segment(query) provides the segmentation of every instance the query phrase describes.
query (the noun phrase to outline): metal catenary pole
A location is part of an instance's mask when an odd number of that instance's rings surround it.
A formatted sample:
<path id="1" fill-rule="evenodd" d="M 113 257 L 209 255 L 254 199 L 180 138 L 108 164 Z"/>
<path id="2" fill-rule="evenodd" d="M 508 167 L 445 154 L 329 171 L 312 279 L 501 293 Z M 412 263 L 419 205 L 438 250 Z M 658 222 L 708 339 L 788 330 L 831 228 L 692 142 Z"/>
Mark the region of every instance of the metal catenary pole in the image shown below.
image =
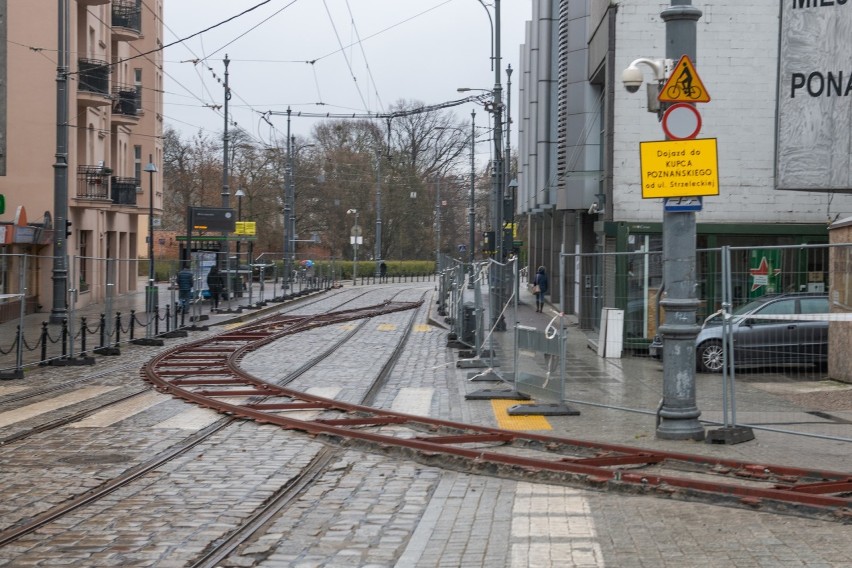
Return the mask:
<path id="1" fill-rule="evenodd" d="M 67 251 L 68 175 L 68 75 L 70 14 L 69 9 L 69 0 L 58 0 L 57 78 L 56 150 L 54 168 L 54 221 L 52 278 L 53 282 L 53 302 L 50 318 L 50 323 L 61 323 L 67 315 Z"/>

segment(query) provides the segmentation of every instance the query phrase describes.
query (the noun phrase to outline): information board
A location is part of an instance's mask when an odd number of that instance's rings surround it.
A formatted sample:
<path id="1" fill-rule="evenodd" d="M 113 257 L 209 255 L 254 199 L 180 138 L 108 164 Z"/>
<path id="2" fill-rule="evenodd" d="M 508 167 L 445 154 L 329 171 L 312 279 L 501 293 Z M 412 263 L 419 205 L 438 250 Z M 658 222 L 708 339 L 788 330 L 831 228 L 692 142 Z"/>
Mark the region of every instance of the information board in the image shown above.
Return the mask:
<path id="1" fill-rule="evenodd" d="M 687 197 L 719 195 L 717 147 L 715 138 L 703 139 L 640 142 L 640 163 L 643 198 Z"/>

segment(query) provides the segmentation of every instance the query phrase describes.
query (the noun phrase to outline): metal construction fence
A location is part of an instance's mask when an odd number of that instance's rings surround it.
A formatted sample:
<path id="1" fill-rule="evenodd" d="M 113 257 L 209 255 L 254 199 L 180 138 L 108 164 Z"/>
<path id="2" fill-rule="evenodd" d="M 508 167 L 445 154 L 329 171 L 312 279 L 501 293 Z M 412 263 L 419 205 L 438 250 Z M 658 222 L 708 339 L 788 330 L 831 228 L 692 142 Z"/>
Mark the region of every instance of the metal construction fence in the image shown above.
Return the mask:
<path id="1" fill-rule="evenodd" d="M 694 347 L 697 404 L 707 428 L 736 425 L 772 433 L 826 438 L 839 442 L 852 442 L 852 365 L 847 355 L 852 339 L 852 244 L 742 247 L 725 247 L 697 251 L 695 329 L 700 329 Z M 566 310 L 549 308 L 549 318 L 538 317 L 534 327 L 520 323 L 518 305 L 534 302 L 513 259 L 503 268 L 512 274 L 512 283 L 504 292 L 505 301 L 497 306 L 507 325 L 501 332 L 492 301 L 494 290 L 507 279 L 494 280 L 493 261 L 471 265 L 446 261 L 439 279 L 439 306 L 451 327 L 449 345 L 459 348 L 458 367 L 472 369 L 468 380 L 489 382 L 481 397 L 531 399 L 562 410 L 586 406 L 648 415 L 652 423 L 658 415 L 663 388 L 663 349 L 650 349 L 661 322 L 665 322 L 662 253 L 640 251 L 620 254 L 564 255 L 560 273 L 567 279 L 565 267 L 599 267 L 605 272 L 587 280 L 581 274 L 569 284 L 579 294 Z M 599 310 L 593 327 L 584 326 L 582 309 Z M 597 289 L 594 281 L 608 284 Z"/>
<path id="2" fill-rule="evenodd" d="M 519 269 L 517 259 L 511 259 L 503 265 L 491 260 L 471 265 L 446 260 L 439 281 L 438 313 L 444 316 L 451 329 L 447 345 L 459 349 L 458 368 L 470 370 L 467 376 L 469 381 L 481 384 L 483 388 L 468 394 L 467 399 L 498 399 L 524 401 L 510 409 L 511 414 L 572 414 L 576 412 L 564 406 L 566 370 L 564 365 L 567 333 L 565 317 L 556 313 L 543 331 L 523 324 L 519 318 L 520 294 L 530 293 L 520 284 L 524 276 Z M 495 288 L 505 286 L 499 293 L 505 300 L 493 312 Z M 540 404 L 531 403 L 532 399 L 541 400 Z"/>
<path id="3" fill-rule="evenodd" d="M 709 423 L 744 425 L 763 430 L 852 441 L 852 364 L 846 353 L 852 343 L 852 244 L 835 245 L 745 246 L 697 250 L 695 274 L 697 308 L 694 323 L 699 330 L 695 343 L 696 384 L 702 416 Z M 647 381 L 650 373 L 662 371 L 663 338 L 657 330 L 666 318 L 662 252 L 645 250 L 641 245 L 634 253 L 561 254 L 560 272 L 566 282 L 556 303 L 574 315 L 588 337 L 587 344 L 603 357 L 620 359 L 612 364 L 635 371 L 636 380 Z M 623 408 L 656 415 L 655 397 L 633 396 L 633 401 L 647 400 L 647 405 Z M 604 399 L 574 399 L 574 403 L 604 404 Z"/>

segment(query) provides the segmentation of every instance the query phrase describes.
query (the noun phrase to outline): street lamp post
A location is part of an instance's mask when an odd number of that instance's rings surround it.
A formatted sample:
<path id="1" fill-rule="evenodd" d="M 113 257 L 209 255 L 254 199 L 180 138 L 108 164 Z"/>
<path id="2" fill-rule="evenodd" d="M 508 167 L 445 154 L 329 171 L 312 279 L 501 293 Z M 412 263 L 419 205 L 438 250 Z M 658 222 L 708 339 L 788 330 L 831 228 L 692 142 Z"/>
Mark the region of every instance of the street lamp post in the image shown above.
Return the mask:
<path id="1" fill-rule="evenodd" d="M 435 213 L 436 257 L 435 270 L 436 274 L 440 272 L 441 266 L 441 260 L 440 256 L 441 246 L 441 210 L 440 187 L 440 177 L 436 177 L 436 184 Z"/>
<path id="2" fill-rule="evenodd" d="M 468 219 L 469 221 L 469 252 L 470 274 L 470 280 L 469 287 L 473 289 L 475 250 L 475 127 L 475 110 L 471 110 L 471 117 L 470 157 L 470 189 Z"/>
<path id="3" fill-rule="evenodd" d="M 298 157 L 298 153 L 305 148 L 314 147 L 316 144 L 307 144 L 296 146 L 294 136 L 289 136 L 290 126 L 290 112 L 288 108 L 288 137 L 287 152 L 288 156 L 285 203 L 285 222 L 286 226 L 285 233 L 285 282 L 289 282 L 296 265 L 296 238 L 295 223 L 296 219 L 295 204 L 295 191 L 294 162 Z"/>
<path id="4" fill-rule="evenodd" d="M 238 198 L 238 212 L 237 221 L 242 223 L 242 198 L 246 195 L 242 188 L 238 188 L 234 195 Z M 243 233 L 241 232 L 236 244 L 237 261 L 238 265 L 240 261 L 241 243 Z"/>
<path id="5" fill-rule="evenodd" d="M 143 170 L 149 173 L 149 204 L 148 227 L 148 260 L 149 266 L 148 285 L 146 289 L 146 312 L 156 312 L 158 308 L 158 291 L 155 285 L 154 254 L 153 230 L 154 224 L 153 216 L 154 190 L 153 175 L 158 171 L 156 166 L 153 162 L 152 155 L 149 154 L 149 162 Z"/>
<path id="6" fill-rule="evenodd" d="M 505 259 L 505 250 L 503 234 L 504 222 L 503 202 L 504 186 L 504 176 L 502 115 L 503 111 L 501 73 L 500 67 L 501 63 L 501 19 L 500 0 L 493 0 L 494 18 L 492 23 L 493 39 L 492 43 L 493 53 L 492 66 L 495 73 L 495 84 L 491 91 L 492 101 L 486 105 L 486 110 L 494 115 L 494 149 L 492 177 L 492 193 L 491 197 L 492 209 L 491 221 L 496 239 L 496 263 L 491 267 L 490 304 L 492 325 L 496 331 L 505 331 L 506 327 L 505 321 L 501 314 L 507 293 L 503 263 Z M 457 91 L 462 92 L 480 89 L 461 88 Z"/>
<path id="7" fill-rule="evenodd" d="M 355 218 L 355 222 L 351 232 L 351 239 L 353 246 L 353 285 L 357 285 L 357 259 L 358 243 L 361 231 L 358 222 L 358 217 L 359 213 L 357 209 L 349 209 L 346 214 L 354 214 Z"/>
<path id="8" fill-rule="evenodd" d="M 475 177 L 476 173 L 475 168 L 475 138 L 476 134 L 475 117 L 475 109 L 471 111 L 471 128 L 469 144 L 470 168 L 470 185 L 468 214 L 469 228 L 468 257 L 468 261 L 470 265 L 470 281 L 468 285 L 469 289 L 473 287 L 473 281 L 475 254 Z M 449 127 L 436 127 L 440 130 L 452 129 L 462 132 L 461 128 Z M 460 92 L 468 91 L 474 89 L 460 88 Z"/>

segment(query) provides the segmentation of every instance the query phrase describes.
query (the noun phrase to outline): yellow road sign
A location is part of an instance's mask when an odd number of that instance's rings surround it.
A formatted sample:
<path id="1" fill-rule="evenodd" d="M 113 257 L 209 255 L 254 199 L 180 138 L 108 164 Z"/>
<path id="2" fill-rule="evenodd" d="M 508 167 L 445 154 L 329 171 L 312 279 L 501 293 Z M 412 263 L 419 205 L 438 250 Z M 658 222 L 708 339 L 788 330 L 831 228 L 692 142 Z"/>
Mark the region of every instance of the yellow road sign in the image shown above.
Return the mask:
<path id="1" fill-rule="evenodd" d="M 651 198 L 706 196 L 719 195 L 717 147 L 715 138 L 705 139 L 675 140 L 667 141 L 640 142 L 640 162 L 642 185 L 642 198 Z"/>
<path id="2" fill-rule="evenodd" d="M 687 55 L 683 55 L 674 68 L 669 78 L 658 95 L 658 101 L 665 102 L 706 103 L 710 101 L 710 97 L 693 64 Z"/>

